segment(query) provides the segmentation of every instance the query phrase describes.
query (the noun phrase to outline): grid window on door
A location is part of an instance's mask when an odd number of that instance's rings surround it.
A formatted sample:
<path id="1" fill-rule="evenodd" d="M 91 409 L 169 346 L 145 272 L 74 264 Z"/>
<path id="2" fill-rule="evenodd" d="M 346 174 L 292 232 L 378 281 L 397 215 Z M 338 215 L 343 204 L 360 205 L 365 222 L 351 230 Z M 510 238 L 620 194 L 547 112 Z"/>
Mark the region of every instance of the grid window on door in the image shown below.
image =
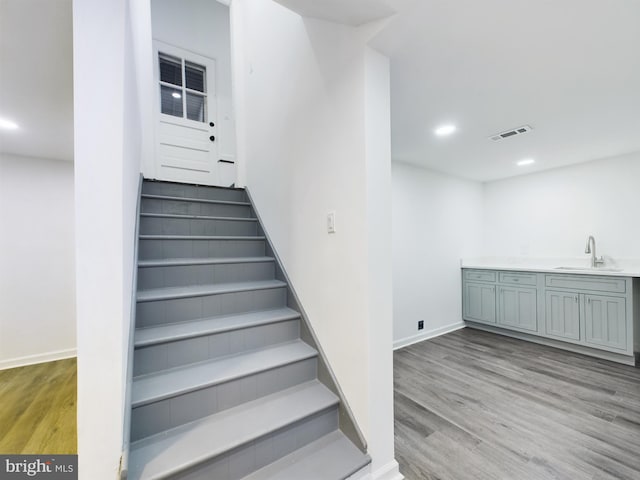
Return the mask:
<path id="1" fill-rule="evenodd" d="M 160 89 L 160 95 L 161 113 L 198 122 L 207 122 L 206 100 L 207 96 L 206 85 L 206 67 L 193 63 L 177 57 L 159 53 Z"/>

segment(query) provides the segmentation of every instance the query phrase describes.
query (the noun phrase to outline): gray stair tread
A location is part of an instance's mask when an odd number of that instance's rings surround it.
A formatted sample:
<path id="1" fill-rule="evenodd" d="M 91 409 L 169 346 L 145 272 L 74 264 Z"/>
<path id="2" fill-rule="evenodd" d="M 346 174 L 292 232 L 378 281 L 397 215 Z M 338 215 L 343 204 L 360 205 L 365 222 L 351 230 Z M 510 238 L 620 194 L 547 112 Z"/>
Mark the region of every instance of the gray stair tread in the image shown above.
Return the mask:
<path id="1" fill-rule="evenodd" d="M 133 408 L 195 390 L 222 383 L 245 376 L 316 356 L 317 351 L 301 340 L 297 340 L 241 354 L 193 364 L 156 373 L 139 376 L 133 379 L 132 392 L 132 404 Z"/>
<path id="2" fill-rule="evenodd" d="M 227 221 L 250 222 L 257 222 L 257 218 L 233 217 L 213 216 L 199 215 L 177 214 L 155 213 L 141 213 L 140 217 L 161 218 L 186 219 L 207 220 L 220 220 Z"/>
<path id="3" fill-rule="evenodd" d="M 138 236 L 142 240 L 212 240 L 235 241 L 245 241 L 265 240 L 265 236 L 224 236 L 202 235 L 150 235 L 144 234 Z"/>
<path id="4" fill-rule="evenodd" d="M 340 480 L 347 478 L 370 463 L 371 459 L 368 455 L 364 454 L 338 430 L 325 436 L 257 471 L 241 480 Z"/>
<path id="5" fill-rule="evenodd" d="M 316 413 L 337 405 L 339 399 L 319 382 L 314 380 L 274 394 L 233 408 L 154 436 L 132 443 L 129 467 L 129 479 L 143 478 L 148 479 L 164 478 L 225 452 L 254 440 Z"/>
<path id="6" fill-rule="evenodd" d="M 142 194 L 141 197 L 144 198 L 164 200 L 192 202 L 205 203 L 222 204 L 229 205 L 246 206 L 250 206 L 250 202 L 243 202 L 223 200 L 216 200 L 201 198 L 186 197 L 174 196 L 170 196 L 154 194 Z"/>
<path id="7" fill-rule="evenodd" d="M 196 258 L 175 258 L 165 259 L 141 260 L 137 263 L 139 267 L 152 267 L 173 266 L 196 265 L 219 264 L 253 263 L 258 263 L 271 262 L 275 261 L 275 257 L 268 257 L 236 257 Z"/>
<path id="8" fill-rule="evenodd" d="M 212 334 L 271 323 L 299 318 L 300 314 L 294 310 L 287 308 L 252 312 L 243 314 L 223 316 L 151 327 L 136 329 L 135 336 L 135 347 L 141 347 L 178 340 Z"/>
<path id="9" fill-rule="evenodd" d="M 163 300 L 194 297 L 237 292 L 256 290 L 261 290 L 285 287 L 287 284 L 279 280 L 267 280 L 217 284 L 176 287 L 171 287 L 139 291 L 137 294 L 137 301 L 142 302 Z"/>

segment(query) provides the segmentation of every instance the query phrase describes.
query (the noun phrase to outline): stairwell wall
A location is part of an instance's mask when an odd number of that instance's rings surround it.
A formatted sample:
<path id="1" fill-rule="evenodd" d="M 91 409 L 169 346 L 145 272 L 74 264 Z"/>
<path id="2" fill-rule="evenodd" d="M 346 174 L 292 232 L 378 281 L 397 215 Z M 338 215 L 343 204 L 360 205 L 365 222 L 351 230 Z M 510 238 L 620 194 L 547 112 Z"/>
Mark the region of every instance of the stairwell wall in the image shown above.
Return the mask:
<path id="1" fill-rule="evenodd" d="M 358 29 L 317 20 L 306 19 L 273 2 L 265 0 L 234 0 L 231 5 L 232 53 L 240 177 L 250 189 L 255 203 L 360 427 L 367 439 L 375 471 L 393 464 L 393 425 L 391 361 L 391 288 L 378 280 L 390 264 L 391 250 L 384 238 L 385 231 L 373 226 L 375 212 L 367 210 L 371 196 L 386 197 L 389 187 L 388 124 L 379 125 L 382 144 L 367 143 L 367 131 L 376 115 L 388 113 L 388 62 L 385 58 L 367 57 L 367 48 Z M 327 234 L 326 217 L 329 211 L 336 212 L 336 234 Z M 386 76 L 376 90 L 373 82 L 367 92 L 367 74 L 376 75 L 381 73 Z M 372 267 L 371 255 L 378 255 L 381 271 Z M 366 104 L 375 101 L 379 95 L 383 100 L 367 111 Z M 382 226 L 388 218 L 384 208 L 378 218 Z M 383 232 L 381 243 L 372 242 L 372 236 Z"/>

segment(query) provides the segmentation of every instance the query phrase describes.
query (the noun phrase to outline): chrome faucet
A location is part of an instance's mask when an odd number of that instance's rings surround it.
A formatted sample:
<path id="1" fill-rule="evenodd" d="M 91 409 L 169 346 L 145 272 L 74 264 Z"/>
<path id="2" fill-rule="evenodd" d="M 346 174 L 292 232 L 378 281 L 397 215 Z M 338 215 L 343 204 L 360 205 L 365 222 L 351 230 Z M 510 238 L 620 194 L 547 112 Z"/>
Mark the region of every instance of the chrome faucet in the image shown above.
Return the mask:
<path id="1" fill-rule="evenodd" d="M 585 250 L 585 254 L 591 254 L 591 268 L 596 268 L 598 264 L 603 264 L 604 260 L 602 256 L 599 258 L 596 257 L 596 247 L 595 238 L 591 235 L 587 238 L 587 242 Z"/>

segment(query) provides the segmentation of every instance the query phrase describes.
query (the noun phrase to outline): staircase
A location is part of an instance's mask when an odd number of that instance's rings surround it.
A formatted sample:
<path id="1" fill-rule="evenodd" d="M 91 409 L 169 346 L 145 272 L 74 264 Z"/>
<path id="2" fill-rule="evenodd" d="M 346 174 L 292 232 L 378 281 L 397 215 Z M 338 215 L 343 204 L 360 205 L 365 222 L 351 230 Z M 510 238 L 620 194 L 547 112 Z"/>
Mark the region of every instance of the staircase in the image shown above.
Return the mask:
<path id="1" fill-rule="evenodd" d="M 138 257 L 138 286 L 131 398 L 131 431 L 128 479 L 287 480 L 344 480 L 371 462 L 339 429 L 339 398 L 318 380 L 318 351 L 301 339 L 301 314 L 288 306 L 287 283 L 276 278 L 276 258 L 269 256 L 265 236 L 244 190 L 147 181 L 142 186 Z"/>

